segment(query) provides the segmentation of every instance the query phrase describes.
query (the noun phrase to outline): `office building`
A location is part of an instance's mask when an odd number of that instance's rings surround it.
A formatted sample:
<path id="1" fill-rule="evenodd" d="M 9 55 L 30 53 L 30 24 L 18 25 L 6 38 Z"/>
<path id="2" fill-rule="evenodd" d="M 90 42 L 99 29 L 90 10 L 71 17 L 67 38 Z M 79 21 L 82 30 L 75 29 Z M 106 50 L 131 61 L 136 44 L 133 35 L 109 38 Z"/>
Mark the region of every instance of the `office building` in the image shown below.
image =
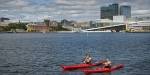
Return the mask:
<path id="1" fill-rule="evenodd" d="M 131 18 L 131 6 L 123 5 L 125 6 L 120 6 L 120 15 L 123 15 L 127 18 Z"/>
<path id="2" fill-rule="evenodd" d="M 114 16 L 120 15 L 119 14 L 119 5 L 117 4 L 113 4 L 105 7 L 101 7 L 101 19 L 111 19 L 112 21 L 113 17 Z"/>
<path id="3" fill-rule="evenodd" d="M 124 16 L 127 18 L 130 18 L 131 16 L 131 6 L 125 5 L 119 6 L 119 4 L 112 4 L 108 6 L 105 6 L 101 7 L 101 19 L 108 19 L 113 20 L 113 16 L 123 15 Z"/>

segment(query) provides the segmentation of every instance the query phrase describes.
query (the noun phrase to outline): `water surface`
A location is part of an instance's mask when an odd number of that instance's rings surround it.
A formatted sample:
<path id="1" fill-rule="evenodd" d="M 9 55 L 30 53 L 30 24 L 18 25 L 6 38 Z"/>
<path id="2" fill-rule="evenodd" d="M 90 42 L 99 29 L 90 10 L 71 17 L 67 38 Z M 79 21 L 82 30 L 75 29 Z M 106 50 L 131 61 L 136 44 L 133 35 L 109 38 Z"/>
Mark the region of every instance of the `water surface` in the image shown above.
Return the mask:
<path id="1" fill-rule="evenodd" d="M 0 33 L 0 75 L 83 75 L 85 74 L 79 71 L 73 72 L 62 72 L 60 65 L 63 64 L 69 65 L 70 64 L 76 64 L 81 62 L 86 53 L 90 53 L 94 60 L 95 61 L 97 60 L 109 58 L 113 63 L 114 64 L 125 64 L 125 68 L 122 69 L 118 71 L 113 72 L 111 75 L 150 75 L 150 34 L 148 33 L 87 33 L 48 33 L 44 34 L 40 33 L 16 33 L 12 34 L 8 33 Z M 103 75 L 101 74 L 92 74 L 95 75 Z"/>

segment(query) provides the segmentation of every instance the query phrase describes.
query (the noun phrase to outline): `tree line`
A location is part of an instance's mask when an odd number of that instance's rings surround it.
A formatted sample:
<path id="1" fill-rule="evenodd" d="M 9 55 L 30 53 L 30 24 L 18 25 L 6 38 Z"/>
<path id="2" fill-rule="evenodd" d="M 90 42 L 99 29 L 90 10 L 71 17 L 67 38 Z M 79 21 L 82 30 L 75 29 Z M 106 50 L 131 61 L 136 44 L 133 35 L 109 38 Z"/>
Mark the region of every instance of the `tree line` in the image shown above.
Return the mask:
<path id="1" fill-rule="evenodd" d="M 0 26 L 0 31 L 9 31 L 18 29 L 22 29 L 26 30 L 27 29 L 26 25 L 28 24 L 26 23 L 9 23 L 8 26 Z"/>

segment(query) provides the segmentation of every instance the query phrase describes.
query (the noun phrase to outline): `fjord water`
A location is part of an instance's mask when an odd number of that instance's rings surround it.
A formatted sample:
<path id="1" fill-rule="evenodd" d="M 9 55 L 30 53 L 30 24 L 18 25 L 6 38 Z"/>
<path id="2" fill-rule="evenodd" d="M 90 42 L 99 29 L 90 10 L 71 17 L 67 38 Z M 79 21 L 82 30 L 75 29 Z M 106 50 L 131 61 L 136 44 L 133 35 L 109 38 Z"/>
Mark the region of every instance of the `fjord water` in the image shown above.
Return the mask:
<path id="1" fill-rule="evenodd" d="M 14 34 L 6 33 L 0 33 L 0 75 L 83 75 L 85 74 L 79 71 L 69 72 L 63 72 L 60 66 L 61 65 L 77 64 L 81 62 L 86 53 L 90 53 L 93 58 L 94 62 L 95 61 L 108 58 L 114 63 L 112 64 L 123 64 L 126 66 L 122 69 L 111 73 L 111 75 L 150 75 L 150 33 L 87 33 L 74 33 L 48 33 L 44 34 L 40 33 L 12 33 Z M 92 74 L 95 75 L 104 75 L 102 74 Z"/>

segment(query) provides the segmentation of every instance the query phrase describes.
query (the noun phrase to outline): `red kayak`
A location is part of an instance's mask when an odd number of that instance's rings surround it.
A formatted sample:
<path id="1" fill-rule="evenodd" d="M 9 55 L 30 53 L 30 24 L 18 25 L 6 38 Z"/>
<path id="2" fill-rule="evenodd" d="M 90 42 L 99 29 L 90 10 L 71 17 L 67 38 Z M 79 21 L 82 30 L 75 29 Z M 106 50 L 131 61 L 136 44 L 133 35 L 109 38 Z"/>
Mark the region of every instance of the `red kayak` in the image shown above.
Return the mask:
<path id="1" fill-rule="evenodd" d="M 86 74 L 97 73 L 102 73 L 111 72 L 119 69 L 124 67 L 124 65 L 122 64 L 118 64 L 120 65 L 113 66 L 111 69 L 107 68 L 102 68 L 90 69 L 86 69 L 82 71 L 86 73 Z"/>
<path id="2" fill-rule="evenodd" d="M 102 62 L 91 64 L 85 64 L 83 63 L 75 65 L 68 65 L 66 66 L 62 65 L 60 66 L 64 69 L 62 70 L 74 70 L 78 69 L 87 68 L 89 67 L 102 65 L 103 62 L 106 62 L 104 61 L 100 61 Z"/>

